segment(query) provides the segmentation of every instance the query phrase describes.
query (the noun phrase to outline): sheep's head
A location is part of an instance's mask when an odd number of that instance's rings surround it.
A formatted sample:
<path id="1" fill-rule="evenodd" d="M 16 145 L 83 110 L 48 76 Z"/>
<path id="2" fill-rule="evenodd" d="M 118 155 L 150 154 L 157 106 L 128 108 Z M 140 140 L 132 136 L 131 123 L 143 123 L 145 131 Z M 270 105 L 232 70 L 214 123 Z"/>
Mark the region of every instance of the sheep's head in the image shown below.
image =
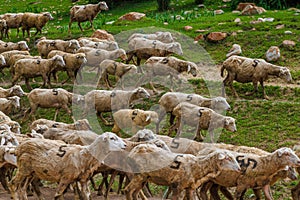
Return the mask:
<path id="1" fill-rule="evenodd" d="M 76 58 L 79 62 L 80 63 L 84 64 L 87 63 L 86 55 L 83 53 L 77 53 L 76 56 Z"/>
<path id="2" fill-rule="evenodd" d="M 22 51 L 29 51 L 30 50 L 26 42 L 27 41 L 21 41 L 17 43 L 18 45 L 18 49 Z"/>
<path id="3" fill-rule="evenodd" d="M 4 27 L 3 28 L 7 27 L 7 25 L 6 20 L 2 19 L 0 19 L 0 27 Z"/>
<path id="4" fill-rule="evenodd" d="M 285 80 L 289 83 L 293 82 L 292 81 L 292 77 L 290 73 L 290 70 L 288 68 L 284 67 L 283 66 L 280 70 L 279 75 L 279 77 Z"/>
<path id="5" fill-rule="evenodd" d="M 195 78 L 197 75 L 197 65 L 193 63 L 189 63 L 188 66 L 187 73 L 189 73 L 193 75 Z"/>
<path id="6" fill-rule="evenodd" d="M 292 149 L 285 147 L 284 147 L 277 150 L 273 153 L 279 160 L 280 164 L 285 165 L 292 167 L 299 167 L 300 165 L 300 160 L 299 158 Z"/>
<path id="7" fill-rule="evenodd" d="M 216 97 L 212 99 L 212 103 L 211 108 L 212 109 L 219 113 L 224 111 L 227 110 L 227 111 L 231 109 L 231 108 L 227 101 L 224 97 Z"/>
<path id="8" fill-rule="evenodd" d="M 117 52 L 116 56 L 117 54 L 117 58 L 120 58 L 124 61 L 128 60 L 127 59 L 127 55 L 125 51 L 126 50 L 121 49 L 117 49 L 116 52 Z"/>
<path id="9" fill-rule="evenodd" d="M 181 44 L 177 42 L 172 43 L 171 45 L 167 50 L 174 53 L 178 55 L 183 55 L 183 50 L 182 52 Z"/>
<path id="10" fill-rule="evenodd" d="M 11 96 L 17 96 L 21 97 L 25 95 L 24 91 L 22 89 L 19 85 L 16 85 L 12 87 L 9 92 Z"/>
<path id="11" fill-rule="evenodd" d="M 6 63 L 5 59 L 3 55 L 0 55 L 0 66 L 2 66 L 6 65 Z"/>
<path id="12" fill-rule="evenodd" d="M 235 119 L 231 117 L 225 117 L 224 120 L 224 128 L 229 131 L 234 132 L 238 131 L 237 130 L 235 122 Z"/>
<path id="13" fill-rule="evenodd" d="M 87 119 L 81 119 L 83 120 L 79 120 L 75 122 L 75 126 L 77 130 L 92 130 L 92 129 Z"/>
<path id="14" fill-rule="evenodd" d="M 108 10 L 109 9 L 106 3 L 107 2 L 102 1 L 98 3 L 98 6 L 99 10 Z"/>
<path id="15" fill-rule="evenodd" d="M 11 100 L 13 107 L 15 107 L 17 109 L 21 108 L 20 107 L 20 97 L 16 96 L 12 96 L 14 97 L 8 97 L 8 100 Z"/>
<path id="16" fill-rule="evenodd" d="M 153 64 L 159 62 L 163 62 L 161 63 L 166 64 L 168 62 L 168 58 L 164 57 L 159 57 L 154 56 L 150 57 L 150 58 L 146 60 L 145 64 Z"/>
<path id="17" fill-rule="evenodd" d="M 125 149 L 126 147 L 126 143 L 119 137 L 115 134 L 110 132 L 106 132 L 99 136 L 99 137 L 102 141 L 103 142 L 107 144 L 108 146 L 109 151 L 120 151 Z"/>
<path id="18" fill-rule="evenodd" d="M 149 141 L 157 138 L 156 136 L 151 130 L 147 129 L 142 129 L 144 130 L 139 130 L 136 134 L 137 138 L 138 136 L 138 141 L 136 142 L 145 141 Z"/>
<path id="19" fill-rule="evenodd" d="M 78 41 L 73 39 L 74 40 L 70 40 L 69 43 L 68 48 L 72 49 L 72 53 L 75 53 L 80 47 L 80 45 Z"/>
<path id="20" fill-rule="evenodd" d="M 134 99 L 146 98 L 150 98 L 150 94 L 143 88 L 141 87 L 139 87 L 135 89 L 133 94 L 134 94 L 136 98 Z"/>
<path id="21" fill-rule="evenodd" d="M 49 20 L 53 20 L 54 19 L 51 14 L 50 12 L 44 12 L 43 15 L 43 17 L 45 17 Z"/>
<path id="22" fill-rule="evenodd" d="M 219 172 L 220 171 L 230 171 L 241 172 L 241 169 L 235 158 L 232 153 L 226 150 L 220 150 L 216 149 L 215 152 L 208 154 L 207 156 L 211 155 L 215 156 L 215 164 Z"/>
<path id="23" fill-rule="evenodd" d="M 65 63 L 63 57 L 59 55 L 55 55 L 52 59 L 55 63 L 55 66 L 52 67 L 56 68 L 63 67 L 65 66 Z"/>

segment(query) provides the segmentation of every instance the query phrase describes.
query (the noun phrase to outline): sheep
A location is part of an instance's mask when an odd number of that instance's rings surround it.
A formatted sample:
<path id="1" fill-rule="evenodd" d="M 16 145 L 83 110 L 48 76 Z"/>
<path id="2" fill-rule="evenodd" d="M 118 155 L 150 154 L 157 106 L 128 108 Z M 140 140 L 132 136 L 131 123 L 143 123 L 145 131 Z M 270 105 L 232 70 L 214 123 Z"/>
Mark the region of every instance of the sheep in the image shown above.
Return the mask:
<path id="1" fill-rule="evenodd" d="M 83 199 L 89 199 L 89 191 L 87 184 L 88 179 L 99 166 L 103 163 L 105 163 L 105 158 L 110 152 L 121 151 L 126 147 L 125 143 L 118 137 L 114 133 L 106 132 L 101 135 L 91 144 L 87 146 L 71 145 L 62 145 L 56 141 L 43 139 L 43 140 L 34 138 L 19 145 L 16 149 L 18 171 L 11 181 L 9 183 L 9 187 L 11 191 L 12 197 L 16 199 L 21 192 L 25 196 L 26 192 L 22 190 L 23 179 L 25 180 L 32 177 L 54 182 L 58 182 L 58 186 L 55 195 L 55 199 L 62 197 L 64 192 L 69 184 L 78 181 L 81 183 Z"/>
<path id="2" fill-rule="evenodd" d="M 45 125 L 49 128 L 58 128 L 72 130 L 91 130 L 91 127 L 87 119 L 85 119 L 77 120 L 75 123 L 71 124 L 67 124 L 62 122 L 58 122 L 46 119 L 40 119 L 33 121 L 30 126 L 30 130 L 35 130 L 36 132 L 40 125 Z"/>
<path id="3" fill-rule="evenodd" d="M 143 183 L 149 181 L 161 185 L 167 185 L 172 187 L 173 194 L 172 199 L 179 199 L 179 196 L 182 191 L 186 190 L 188 199 L 193 199 L 192 192 L 204 182 L 218 175 L 223 171 L 227 171 L 239 173 L 240 171 L 240 167 L 232 154 L 225 150 L 217 150 L 214 152 L 205 156 L 195 156 L 188 154 L 177 154 L 163 150 L 153 145 L 145 144 L 141 144 L 134 148 L 128 155 L 132 169 L 136 173 L 130 182 L 125 188 L 126 198 L 128 200 L 135 198 L 138 192 L 142 187 Z"/>
<path id="4" fill-rule="evenodd" d="M 0 39 L 4 38 L 3 37 L 4 34 L 5 36 L 5 32 L 7 28 L 7 23 L 5 19 L 0 19 L 0 31 L 1 35 Z"/>
<path id="5" fill-rule="evenodd" d="M 39 33 L 42 34 L 42 29 L 46 24 L 49 20 L 53 20 L 54 19 L 50 13 L 51 12 L 45 12 L 37 14 L 35 13 L 24 13 L 22 19 L 22 26 L 23 38 L 25 34 L 25 29 L 27 32 L 28 37 L 30 37 L 30 29 L 32 28 L 36 28 L 36 32 L 34 36 L 35 36 Z"/>
<path id="6" fill-rule="evenodd" d="M 22 23 L 23 13 L 5 13 L 7 14 L 0 15 L 0 19 L 4 19 L 6 21 L 7 27 L 5 31 L 5 35 L 8 39 L 9 37 L 8 32 L 10 28 L 16 28 L 17 30 L 17 38 L 19 34 L 19 27 L 23 26 L 22 25 Z"/>
<path id="7" fill-rule="evenodd" d="M 45 88 L 46 82 L 46 80 L 50 88 L 51 87 L 50 76 L 51 72 L 57 68 L 66 66 L 62 56 L 58 55 L 57 55 L 50 59 L 37 59 L 39 60 L 27 58 L 28 59 L 22 59 L 17 61 L 14 66 L 15 73 L 12 80 L 12 84 L 13 86 L 17 82 L 20 77 L 24 77 L 25 79 L 25 83 L 28 89 L 31 90 L 32 88 L 29 83 L 29 78 L 33 78 L 38 76 L 42 76 L 43 80 L 43 88 L 44 86 Z"/>
<path id="8" fill-rule="evenodd" d="M 132 73 L 137 73 L 137 67 L 134 65 L 125 64 L 120 62 L 118 62 L 111 60 L 105 59 L 99 64 L 99 68 L 100 78 L 97 84 L 98 88 L 100 86 L 100 82 L 103 81 L 105 82 L 107 88 L 113 87 L 112 86 L 108 79 L 108 75 L 114 75 L 116 78 L 116 82 L 121 81 L 121 85 L 122 89 L 124 88 L 124 84 L 122 78 L 124 75 L 130 71 L 132 71 Z M 99 74 L 97 74 L 97 78 L 99 75 Z"/>
<path id="9" fill-rule="evenodd" d="M 149 40 L 158 40 L 165 43 L 173 43 L 174 41 L 174 40 L 171 33 L 169 32 L 157 32 L 153 34 L 147 34 L 135 33 L 130 36 L 128 40 L 129 41 L 133 39 L 134 38 L 145 38 Z"/>
<path id="10" fill-rule="evenodd" d="M 16 55 L 12 55 L 8 61 L 8 63 L 7 63 L 10 67 L 10 72 L 13 78 L 15 71 L 14 65 L 18 60 L 27 58 L 34 59 L 43 59 L 39 56 L 24 55 L 20 54 L 14 54 Z"/>
<path id="11" fill-rule="evenodd" d="M 145 64 L 152 64 L 159 63 L 167 66 L 173 68 L 180 73 L 185 72 L 192 74 L 194 77 L 197 76 L 197 72 L 198 66 L 194 63 L 189 61 L 185 61 L 172 56 L 168 56 L 170 57 L 150 57 L 150 58 L 146 60 Z"/>
<path id="12" fill-rule="evenodd" d="M 126 139 L 126 140 L 135 142 L 148 141 L 155 139 L 157 139 L 157 137 L 151 130 L 147 129 L 143 129 L 138 131 L 136 131 L 138 132 L 131 137 Z"/>
<path id="13" fill-rule="evenodd" d="M 63 57 L 65 62 L 65 65 L 63 69 L 67 71 L 67 74 L 69 78 L 62 83 L 64 83 L 68 81 L 70 79 L 74 82 L 76 81 L 76 77 L 78 73 L 81 75 L 80 72 L 80 68 L 82 68 L 87 62 L 86 55 L 83 53 L 76 53 L 74 54 L 68 53 L 61 51 L 56 50 L 52 50 L 48 55 L 48 58 L 51 58 L 55 56 L 55 55 L 59 55 Z M 56 69 L 53 73 L 53 77 L 54 75 L 57 81 L 57 78 L 55 74 L 57 70 L 61 70 L 60 69 Z"/>
<path id="14" fill-rule="evenodd" d="M 109 51 L 116 50 L 114 49 L 119 49 L 118 44 L 118 43 L 113 41 L 103 40 L 93 41 L 87 38 L 79 38 L 78 40 L 81 47 L 89 47 L 97 49 L 103 49 Z"/>
<path id="15" fill-rule="evenodd" d="M 133 39 L 129 41 L 128 47 L 129 49 L 127 62 L 129 62 L 135 55 L 137 58 L 137 64 L 139 67 L 142 58 L 143 59 L 147 59 L 151 57 L 152 56 L 167 56 L 173 53 L 177 54 L 178 55 L 183 55 L 183 54 L 180 43 L 176 42 L 170 43 L 163 43 L 157 40 L 150 40 L 143 38 L 133 38 Z"/>
<path id="16" fill-rule="evenodd" d="M 243 172 L 242 174 L 238 174 L 234 172 L 225 172 L 216 177 L 210 180 L 220 185 L 227 187 L 236 187 L 234 199 L 240 199 L 246 189 L 251 188 L 263 188 L 266 195 L 266 199 L 271 200 L 272 196 L 269 190 L 269 184 L 275 174 L 282 170 L 284 170 L 287 166 L 292 167 L 296 167 L 300 166 L 300 160 L 296 154 L 289 148 L 285 147 L 278 149 L 272 153 L 265 155 L 259 156 L 255 154 L 243 153 L 232 152 L 241 166 L 242 166 Z M 207 154 L 207 150 L 203 150 L 202 153 L 200 150 L 199 154 L 203 155 Z M 229 177 L 231 178 L 224 178 Z"/>
<path id="17" fill-rule="evenodd" d="M 229 131 L 233 132 L 237 131 L 235 123 L 235 119 L 231 117 L 221 115 L 211 109 L 204 107 L 200 107 L 196 105 L 191 104 L 187 102 L 180 102 L 174 109 L 172 114 L 177 118 L 176 123 L 169 128 L 169 136 L 174 130 L 178 129 L 177 135 L 180 135 L 183 124 L 186 124 L 197 128 L 196 133 L 196 138 L 202 140 L 204 139 L 200 132 L 202 130 L 208 130 L 210 136 L 210 140 L 213 144 L 215 138 L 214 137 L 214 129 L 219 128 L 224 128 Z"/>
<path id="18" fill-rule="evenodd" d="M 4 67 L 2 66 L 6 66 L 6 62 L 4 56 L 0 54 L 0 68 L 2 69 Z M 0 72 L 4 73 L 2 71 Z"/>
<path id="19" fill-rule="evenodd" d="M 87 62 L 86 65 L 94 67 L 97 66 L 98 68 L 98 73 L 99 75 L 100 71 L 99 65 L 102 61 L 106 59 L 115 60 L 119 58 L 121 58 L 124 62 L 127 58 L 127 56 L 125 50 L 121 49 L 117 49 L 112 51 L 108 51 L 101 49 L 96 49 L 88 47 L 82 47 L 76 52 L 79 53 L 85 53 L 87 58 Z"/>
<path id="20" fill-rule="evenodd" d="M 8 114 L 9 114 L 15 109 L 19 109 L 20 107 L 20 97 L 16 96 L 11 96 L 13 97 L 1 98 L 0 99 L 0 109 L 3 113 Z"/>
<path id="21" fill-rule="evenodd" d="M 43 133 L 44 138 L 54 140 L 59 140 L 63 141 L 68 144 L 76 144 L 86 146 L 84 145 L 89 145 L 93 142 L 95 141 L 98 136 L 99 135 L 90 130 L 69 130 L 62 128 L 51 128 L 49 129 Z"/>
<path id="22" fill-rule="evenodd" d="M 253 59 L 245 57 L 237 56 L 231 56 L 224 61 L 221 70 L 221 76 L 224 77 L 224 70 L 228 71 L 226 78 L 223 80 L 222 95 L 225 96 L 225 86 L 229 86 L 233 94 L 238 98 L 238 95 L 234 88 L 232 84 L 234 80 L 243 83 L 252 82 L 254 86 L 254 91 L 245 95 L 251 95 L 258 91 L 258 81 L 261 84 L 263 92 L 263 99 L 269 99 L 265 92 L 264 87 L 264 81 L 267 80 L 269 75 L 278 77 L 283 79 L 288 82 L 292 82 L 292 78 L 289 69 L 285 67 L 277 66 L 267 62 L 263 59 Z"/>
<path id="23" fill-rule="evenodd" d="M 175 107 L 181 102 L 189 102 L 189 103 L 203 107 L 207 107 L 210 108 L 219 113 L 223 112 L 225 110 L 230 110 L 230 106 L 226 100 L 225 98 L 221 97 L 207 98 L 197 94 L 187 94 L 179 92 L 168 92 L 161 96 L 161 97 L 159 101 L 159 120 L 157 128 L 157 133 L 159 130 L 159 124 L 165 115 L 167 113 L 171 113 L 170 120 L 170 125 L 172 125 L 174 121 L 175 116 L 172 113 Z"/>
<path id="24" fill-rule="evenodd" d="M 46 58 L 51 51 L 53 50 L 57 50 L 69 53 L 76 53 L 76 52 L 80 47 L 80 45 L 78 41 L 74 39 L 66 41 L 57 39 L 55 40 L 50 40 L 41 38 L 37 43 L 36 46 L 40 56 Z"/>
<path id="25" fill-rule="evenodd" d="M 102 113 L 105 112 L 115 111 L 123 108 L 128 108 L 128 106 L 136 100 L 143 98 L 150 98 L 150 94 L 143 88 L 139 87 L 135 89 L 127 91 L 119 90 L 110 91 L 104 90 L 93 90 L 85 94 L 85 101 L 83 117 L 84 115 L 85 117 L 90 109 L 95 109 L 96 113 L 105 124 L 108 125 L 109 123 L 103 118 Z"/>
<path id="26" fill-rule="evenodd" d="M 148 125 L 152 122 L 157 123 L 158 119 L 158 114 L 154 111 L 146 111 L 138 109 L 121 109 L 114 113 L 113 114 L 114 121 L 114 125 L 112 129 L 112 132 L 117 133 L 115 134 L 120 135 L 120 131 L 125 129 L 126 128 L 131 128 L 131 133 L 135 134 L 139 129 L 144 129 L 144 127 Z"/>
<path id="27" fill-rule="evenodd" d="M 108 8 L 107 4 L 103 1 L 102 1 L 97 4 L 91 4 L 83 5 L 77 6 L 79 5 L 73 6 L 70 10 L 70 19 L 68 31 L 70 33 L 71 26 L 74 21 L 78 22 L 78 25 L 81 31 L 82 33 L 83 31 L 83 30 L 80 24 L 82 22 L 84 22 L 89 21 L 94 32 L 93 21 L 94 19 L 98 14 L 101 10 L 108 10 Z"/>
<path id="28" fill-rule="evenodd" d="M 27 41 L 20 41 L 16 43 L 10 42 L 0 42 L 0 53 L 2 53 L 8 51 L 16 50 L 25 51 L 29 51 L 29 48 L 26 42 Z"/>
<path id="29" fill-rule="evenodd" d="M 30 109 L 27 110 L 24 117 L 29 113 L 30 116 L 34 116 L 35 113 L 38 107 L 45 108 L 56 108 L 56 111 L 54 117 L 54 121 L 56 121 L 56 118 L 60 108 L 64 109 L 70 116 L 72 114 L 70 108 L 69 110 L 69 106 L 72 104 L 72 100 L 75 103 L 79 103 L 84 98 L 80 95 L 75 94 L 69 92 L 64 89 L 60 88 L 55 88 L 53 89 L 34 89 L 30 92 L 29 92 L 27 96 L 29 100 L 30 105 Z M 72 115 L 72 119 L 75 121 L 74 117 Z"/>
<path id="30" fill-rule="evenodd" d="M 25 95 L 24 91 L 22 90 L 21 86 L 17 85 L 14 85 L 13 87 L 6 89 L 5 89 L 1 87 L 0 88 L 0 98 L 6 98 L 14 96 L 18 96 L 21 97 Z"/>
<path id="31" fill-rule="evenodd" d="M 7 51 L 0 54 L 1 55 L 4 57 L 6 65 L 0 65 L 0 71 L 4 76 L 3 70 L 4 68 L 9 67 L 11 66 L 9 65 L 8 64 L 8 63 L 12 56 L 17 55 L 30 55 L 28 51 L 21 51 L 17 50 L 13 50 L 11 51 Z"/>
<path id="32" fill-rule="evenodd" d="M 21 127 L 19 123 L 15 121 L 11 120 L 11 118 L 9 117 L 1 111 L 0 112 L 0 126 L 2 125 L 9 126 L 11 131 L 15 133 L 20 133 L 20 129 Z"/>
<path id="33" fill-rule="evenodd" d="M 226 59 L 227 58 L 233 55 L 240 55 L 242 52 L 240 45 L 236 44 L 232 44 L 234 45 L 232 47 L 226 55 Z"/>

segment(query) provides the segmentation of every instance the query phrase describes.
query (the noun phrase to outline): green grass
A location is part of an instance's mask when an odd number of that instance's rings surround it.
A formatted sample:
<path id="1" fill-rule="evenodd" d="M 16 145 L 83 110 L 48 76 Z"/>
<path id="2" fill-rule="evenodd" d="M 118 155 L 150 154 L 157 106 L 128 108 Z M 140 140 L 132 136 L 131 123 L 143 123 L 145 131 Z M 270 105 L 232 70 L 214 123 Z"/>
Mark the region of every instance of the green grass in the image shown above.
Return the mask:
<path id="1" fill-rule="evenodd" d="M 146 32 L 160 30 L 170 30 L 181 41 L 184 49 L 184 58 L 206 64 L 211 67 L 208 71 L 215 70 L 213 63 L 220 64 L 224 61 L 226 53 L 234 43 L 240 44 L 243 51 L 243 56 L 258 58 L 262 58 L 269 47 L 275 45 L 281 48 L 281 59 L 273 64 L 289 67 L 294 80 L 294 87 L 284 87 L 284 83 L 279 86 L 266 86 L 266 92 L 271 100 L 262 100 L 262 92 L 260 87 L 258 93 L 253 96 L 245 96 L 246 92 L 253 90 L 252 84 L 245 84 L 233 83 L 242 100 L 235 99 L 227 88 L 228 101 L 233 109 L 226 114 L 237 119 L 238 132 L 234 133 L 222 131 L 219 141 L 239 145 L 255 146 L 266 150 L 271 151 L 283 146 L 291 147 L 298 142 L 300 134 L 300 90 L 299 86 L 300 82 L 300 48 L 298 43 L 294 49 L 287 49 L 280 46 L 283 40 L 293 40 L 299 43 L 300 25 L 300 16 L 295 16 L 293 12 L 289 12 L 285 10 L 274 11 L 270 10 L 263 15 L 251 16 L 241 16 L 237 14 L 233 14 L 229 8 L 224 8 L 225 14 L 221 15 L 214 15 L 213 10 L 224 4 L 210 0 L 205 1 L 206 8 L 200 8 L 194 4 L 194 0 L 172 1 L 170 12 L 157 12 L 156 0 L 136 3 L 121 2 L 122 6 L 100 13 L 94 21 L 95 28 L 106 30 L 114 35 L 122 48 L 126 48 L 128 36 L 134 32 Z M 0 14 L 8 12 L 36 12 L 49 11 L 55 19 L 47 24 L 43 30 L 43 34 L 36 37 L 45 36 L 51 39 L 68 39 L 91 35 L 93 31 L 89 29 L 81 33 L 75 22 L 72 26 L 72 34 L 68 35 L 69 9 L 74 5 L 69 1 L 40 1 L 35 3 L 28 0 L 20 1 L 5 0 L 0 9 Z M 199 29 L 205 30 L 202 34 L 217 31 L 227 32 L 229 36 L 223 41 L 216 43 L 211 43 L 204 41 L 199 41 L 197 45 L 193 43 L 193 38 L 200 34 L 195 31 Z M 188 81 L 189 91 L 208 96 L 213 92 L 206 85 L 218 85 L 222 82 L 212 82 L 201 79 L 192 79 Z M 131 11 L 145 12 L 147 17 L 140 21 L 133 22 L 117 21 L 120 16 Z M 93 128 L 98 133 L 111 130 L 111 126 L 104 126 L 94 113 L 90 113 L 88 117 Z M 294 182 L 285 186 L 280 183 L 275 186 L 277 191 L 273 190 L 276 199 L 289 199 L 289 195 L 283 188 L 290 188 Z M 157 107 L 159 96 L 156 96 L 135 106 L 138 108 L 148 109 Z M 39 109 L 36 118 L 42 118 L 53 119 L 55 113 L 54 109 Z M 256 24 L 250 24 L 251 20 L 256 20 L 260 17 L 273 17 L 275 21 Z M 71 118 L 62 109 L 58 116 L 58 121 L 71 122 Z M 91 85 L 95 85 L 94 76 L 86 73 L 85 78 Z M 24 38 L 16 38 L 16 30 L 11 30 L 11 41 L 16 42 Z M 30 106 L 25 96 L 22 100 L 22 112 Z M 34 44 L 35 37 L 29 43 L 33 55 L 37 54 Z M 30 121 L 25 121 L 22 125 L 22 132 L 27 132 Z M 9 83 L 11 78 L 5 69 L 6 76 L 0 76 L 4 82 Z M 77 86 L 76 90 L 83 94 L 87 89 L 82 86 Z M 70 82 L 62 86 L 72 92 L 72 83 Z M 66 79 L 66 73 L 59 73 L 59 81 Z M 238 16 L 243 23 L 238 26 L 234 21 Z M 183 30 L 186 25 L 192 26 L 194 30 L 188 31 Z M 185 18 L 181 20 L 175 20 L 173 16 L 178 15 Z M 284 24 L 285 28 L 276 30 L 276 25 Z M 39 88 L 41 79 L 35 79 L 39 82 L 31 85 Z M 294 33 L 289 36 L 283 33 L 288 29 Z M 78 4 L 86 4 L 88 0 L 81 0 Z M 89 27 L 89 23 L 82 23 L 85 29 Z M 200 71 L 201 76 L 205 75 L 204 71 Z M 105 24 L 114 20 L 114 24 Z M 238 32 L 236 36 L 232 36 L 234 32 Z M 56 87 L 62 87 L 58 83 Z M 167 88 L 161 87 L 164 91 Z M 112 116 L 109 113 L 106 117 Z M 81 108 L 75 107 L 74 110 Z M 218 93 L 219 89 L 214 91 Z"/>

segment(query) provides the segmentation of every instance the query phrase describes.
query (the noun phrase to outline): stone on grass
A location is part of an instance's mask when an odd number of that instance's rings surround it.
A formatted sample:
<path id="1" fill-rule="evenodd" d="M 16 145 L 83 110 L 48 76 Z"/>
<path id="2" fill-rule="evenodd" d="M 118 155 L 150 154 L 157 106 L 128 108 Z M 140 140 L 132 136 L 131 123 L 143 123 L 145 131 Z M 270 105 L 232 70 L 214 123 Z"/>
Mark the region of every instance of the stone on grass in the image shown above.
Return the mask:
<path id="1" fill-rule="evenodd" d="M 127 13 L 120 17 L 119 16 L 119 20 L 122 20 L 135 21 L 139 20 L 146 16 L 146 14 L 137 12 L 129 12 L 131 13 Z"/>
<path id="2" fill-rule="evenodd" d="M 282 46 L 287 47 L 285 48 L 292 49 L 294 46 L 295 48 L 296 43 L 293 41 L 289 40 L 285 40 L 282 42 Z"/>
<path id="3" fill-rule="evenodd" d="M 213 42 L 217 42 L 223 40 L 227 37 L 227 33 L 219 32 L 212 32 L 208 34 L 206 38 L 207 40 Z"/>
<path id="4" fill-rule="evenodd" d="M 267 51 L 265 55 L 266 56 L 266 60 L 270 62 L 271 61 L 275 61 L 279 60 L 280 56 L 280 51 L 279 47 L 275 46 L 271 46 Z"/>

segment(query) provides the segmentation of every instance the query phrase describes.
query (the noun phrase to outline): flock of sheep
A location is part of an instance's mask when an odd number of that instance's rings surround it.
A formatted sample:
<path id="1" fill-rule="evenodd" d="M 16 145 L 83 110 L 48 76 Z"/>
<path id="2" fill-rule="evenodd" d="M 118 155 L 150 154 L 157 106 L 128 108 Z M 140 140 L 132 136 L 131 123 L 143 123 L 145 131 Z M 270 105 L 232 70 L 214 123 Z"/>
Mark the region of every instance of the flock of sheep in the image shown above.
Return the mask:
<path id="1" fill-rule="evenodd" d="M 257 148 L 218 143 L 214 134 L 216 129 L 223 128 L 232 132 L 237 131 L 235 118 L 219 114 L 231 108 L 224 97 L 207 98 L 200 95 L 172 91 L 164 93 L 160 98 L 158 111 L 130 108 L 136 101 L 151 98 L 150 92 L 141 86 L 146 80 L 150 81 L 151 88 L 157 93 L 151 78 L 157 76 L 171 76 L 171 81 L 180 79 L 182 73 L 198 76 L 198 68 L 196 63 L 179 59 L 170 54 L 184 55 L 180 43 L 175 42 L 170 32 L 159 32 L 151 34 L 135 33 L 128 38 L 129 52 L 120 49 L 117 42 L 92 38 L 80 38 L 66 41 L 58 39 L 52 40 L 43 37 L 36 41 L 35 46 L 39 52 L 39 56 L 30 55 L 29 49 L 25 41 L 14 43 L 0 41 L 0 67 L 2 74 L 11 73 L 12 87 L 7 89 L 0 88 L 0 177 L 3 188 L 10 192 L 13 199 L 27 199 L 27 192 L 31 188 L 38 199 L 43 199 L 40 189 L 41 180 L 58 183 L 54 199 L 62 198 L 67 189 L 72 188 L 77 199 L 90 200 L 89 181 L 100 195 L 106 183 L 106 199 L 116 175 L 120 176 L 118 193 L 122 188 L 128 200 L 140 198 L 145 199 L 152 193 L 147 186 L 149 182 L 160 185 L 169 186 L 168 193 L 172 199 L 208 199 L 207 191 L 210 191 L 211 199 L 220 200 L 219 189 L 227 199 L 242 199 L 247 189 L 253 189 L 256 199 L 260 199 L 262 189 L 266 199 L 273 200 L 270 188 L 277 180 L 286 178 L 297 179 L 295 169 L 300 170 L 300 158 L 289 148 L 281 148 L 271 153 Z M 273 65 L 261 59 L 252 59 L 229 54 L 222 67 L 221 76 L 227 70 L 227 76 L 224 81 L 224 86 L 229 85 L 236 97 L 237 95 L 232 85 L 233 80 L 240 82 L 253 82 L 256 93 L 258 81 L 263 86 L 264 80 L 270 75 L 293 81 L 287 68 Z M 117 82 L 123 80 L 125 74 L 141 75 L 138 81 L 126 91 L 122 82 L 121 89 L 105 90 L 92 90 L 83 95 L 70 92 L 61 88 L 52 88 L 51 81 L 52 76 L 57 82 L 57 71 L 65 71 L 69 77 L 66 81 L 78 82 L 86 65 L 97 69 L 98 87 L 113 88 L 109 80 L 109 75 L 115 76 Z M 0 15 L 0 35 L 8 37 L 9 29 L 22 27 L 23 33 L 35 27 L 38 34 L 47 21 L 53 19 L 50 13 L 19 13 Z M 113 125 L 112 132 L 106 132 L 100 135 L 93 132 L 87 119 L 76 120 L 72 115 L 70 107 L 72 103 L 82 105 L 84 111 L 81 116 L 85 119 L 89 112 L 95 112 L 106 125 Z M 77 21 L 81 30 L 80 22 L 90 21 L 92 27 L 93 20 L 100 10 L 108 10 L 104 1 L 94 5 L 77 6 L 71 7 L 70 29 L 72 22 Z M 24 120 L 31 116 L 30 133 L 20 134 L 20 124 L 7 116 L 20 107 L 20 99 L 23 95 L 28 98 L 30 106 L 25 113 Z M 35 119 L 35 112 L 39 108 L 56 108 L 54 120 L 44 119 Z M 60 109 L 64 109 L 74 121 L 73 125 L 56 121 L 57 115 Z M 167 136 L 160 135 L 160 124 L 168 112 L 170 116 L 170 125 Z M 184 124 L 196 128 L 195 140 L 180 137 L 184 132 Z M 32 89 L 29 80 L 41 76 L 43 80 L 43 88 L 48 84 L 49 89 Z M 99 173 L 103 175 L 102 184 L 97 188 L 92 177 Z M 25 93 L 19 85 L 14 85 L 23 77 L 30 93 Z M 204 139 L 201 133 L 202 129 L 208 131 L 210 143 L 197 142 Z M 106 112 L 113 112 L 113 124 L 109 122 L 101 115 Z M 300 183 L 292 191 L 293 200 L 299 199 Z M 128 138 L 120 138 L 122 130 L 127 130 L 134 136 Z M 144 128 L 151 124 L 155 125 L 155 132 Z M 237 187 L 233 195 L 228 191 L 229 187 Z M 129 63 L 134 57 L 137 57 L 137 65 Z M 140 66 L 142 59 L 146 60 L 144 66 Z M 123 189 L 123 181 L 126 176 L 126 182 Z M 173 131 L 176 131 L 176 136 L 172 138 Z M 112 175 L 108 184 L 108 175 Z M 268 98 L 264 91 L 264 98 Z M 120 59 L 124 62 L 115 61 Z"/>

